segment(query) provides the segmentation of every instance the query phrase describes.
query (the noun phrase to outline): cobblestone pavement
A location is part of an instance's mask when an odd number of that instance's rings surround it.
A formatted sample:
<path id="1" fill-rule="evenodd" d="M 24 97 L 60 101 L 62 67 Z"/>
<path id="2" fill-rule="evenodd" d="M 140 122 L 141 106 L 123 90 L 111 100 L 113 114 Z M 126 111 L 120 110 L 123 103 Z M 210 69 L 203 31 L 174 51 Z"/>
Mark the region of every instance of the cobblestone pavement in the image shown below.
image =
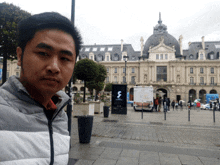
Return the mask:
<path id="1" fill-rule="evenodd" d="M 72 133 L 71 140 L 70 160 L 69 164 L 81 165 L 130 165 L 128 164 L 137 165 L 163 165 L 167 164 L 174 165 L 207 165 L 220 165 L 220 111 L 215 112 L 215 124 L 213 121 L 213 112 L 205 110 L 190 110 L 190 121 L 188 121 L 188 111 L 187 109 L 171 111 L 166 114 L 166 120 L 164 120 L 164 112 L 152 112 L 154 113 L 144 112 L 143 120 L 141 117 L 141 112 L 135 112 L 132 107 L 128 107 L 128 115 L 116 115 L 110 114 L 108 118 L 104 118 L 102 114 L 95 114 L 94 118 L 92 136 L 90 144 L 80 144 L 78 138 L 77 119 L 73 117 Z"/>

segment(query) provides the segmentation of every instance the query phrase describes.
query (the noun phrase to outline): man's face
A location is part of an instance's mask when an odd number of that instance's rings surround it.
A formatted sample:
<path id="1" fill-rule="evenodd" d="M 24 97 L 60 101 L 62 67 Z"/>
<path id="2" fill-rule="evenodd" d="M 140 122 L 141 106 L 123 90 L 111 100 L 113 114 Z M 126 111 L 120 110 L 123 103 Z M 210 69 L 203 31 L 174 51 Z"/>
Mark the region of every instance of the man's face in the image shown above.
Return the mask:
<path id="1" fill-rule="evenodd" d="M 28 42 L 24 50 L 23 59 L 22 69 L 20 79 L 21 82 L 26 83 L 36 90 L 42 94 L 46 94 L 53 95 L 58 91 L 62 89 L 66 86 L 70 79 L 72 75 L 75 63 L 76 56 L 75 49 L 75 44 L 73 39 L 71 35 L 59 30 L 51 29 L 46 30 L 38 31 L 35 35 L 33 39 Z M 17 50 L 18 61 L 18 65 L 21 66 L 21 59 L 22 51 L 20 47 L 18 47 Z"/>

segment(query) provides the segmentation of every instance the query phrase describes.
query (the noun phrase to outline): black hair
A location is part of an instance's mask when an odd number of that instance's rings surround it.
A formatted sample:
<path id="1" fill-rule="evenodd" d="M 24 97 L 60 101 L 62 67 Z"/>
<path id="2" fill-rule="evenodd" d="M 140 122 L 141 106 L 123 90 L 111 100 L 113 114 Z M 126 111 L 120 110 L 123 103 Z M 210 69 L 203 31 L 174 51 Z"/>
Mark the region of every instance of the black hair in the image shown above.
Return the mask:
<path id="1" fill-rule="evenodd" d="M 27 42 L 34 38 L 34 35 L 39 31 L 46 29 L 56 29 L 61 30 L 71 35 L 75 43 L 76 59 L 79 54 L 80 48 L 81 50 L 82 40 L 81 35 L 77 29 L 69 19 L 56 12 L 44 12 L 46 13 L 37 14 L 24 19 L 18 23 L 18 46 L 22 49 L 22 53 L 21 62 L 23 59 L 23 53 L 26 46 Z"/>

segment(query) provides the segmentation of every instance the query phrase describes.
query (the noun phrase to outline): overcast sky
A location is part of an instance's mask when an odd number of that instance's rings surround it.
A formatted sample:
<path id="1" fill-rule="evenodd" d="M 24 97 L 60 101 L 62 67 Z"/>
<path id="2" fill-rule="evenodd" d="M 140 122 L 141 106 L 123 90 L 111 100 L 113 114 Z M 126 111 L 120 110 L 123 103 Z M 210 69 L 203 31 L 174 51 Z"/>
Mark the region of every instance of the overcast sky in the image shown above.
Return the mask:
<path id="1" fill-rule="evenodd" d="M 124 43 L 131 44 L 136 51 L 140 51 L 140 39 L 142 35 L 145 42 L 153 33 L 153 27 L 157 24 L 159 17 L 159 13 L 160 11 L 163 24 L 167 25 L 168 33 L 174 36 L 178 40 L 179 36 L 183 35 L 183 48 L 188 49 L 188 42 L 192 42 L 201 41 L 201 37 L 205 35 L 205 41 L 220 41 L 220 0 L 186 0 L 182 1 L 172 0 L 151 0 L 153 1 L 145 0 L 75 0 L 75 24 L 81 32 L 84 44 L 86 45 L 91 44 L 120 44 L 123 38 Z M 59 1 L 53 0 L 39 0 L 33 1 L 29 0 L 0 0 L 2 2 L 12 3 L 22 9 L 34 14 L 49 11 L 56 11 L 69 18 L 71 18 L 71 6 L 72 0 L 63 0 Z"/>

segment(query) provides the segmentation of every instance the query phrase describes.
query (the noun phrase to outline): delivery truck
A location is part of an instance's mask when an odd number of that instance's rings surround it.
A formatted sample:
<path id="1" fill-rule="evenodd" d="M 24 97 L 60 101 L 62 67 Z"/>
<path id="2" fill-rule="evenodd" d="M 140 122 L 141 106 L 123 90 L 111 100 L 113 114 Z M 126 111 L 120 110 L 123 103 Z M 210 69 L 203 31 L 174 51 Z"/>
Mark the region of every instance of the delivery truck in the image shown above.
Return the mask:
<path id="1" fill-rule="evenodd" d="M 145 87 L 139 86 L 135 86 L 134 89 L 134 98 L 133 107 L 135 111 L 141 110 L 143 109 L 144 111 L 148 111 L 152 112 L 154 107 L 153 100 L 154 102 L 153 97 L 153 87 L 151 86 L 143 86 Z"/>

